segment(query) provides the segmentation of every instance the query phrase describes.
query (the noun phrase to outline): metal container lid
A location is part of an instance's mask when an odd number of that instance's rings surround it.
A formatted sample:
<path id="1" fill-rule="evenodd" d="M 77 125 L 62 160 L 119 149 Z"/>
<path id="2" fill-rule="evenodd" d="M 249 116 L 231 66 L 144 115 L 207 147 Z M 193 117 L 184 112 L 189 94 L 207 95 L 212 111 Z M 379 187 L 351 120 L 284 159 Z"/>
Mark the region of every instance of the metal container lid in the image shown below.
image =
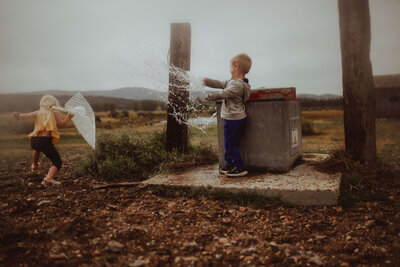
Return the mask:
<path id="1" fill-rule="evenodd" d="M 288 88 L 279 88 L 265 89 L 251 90 L 251 93 L 249 97 L 249 101 L 271 100 L 296 100 L 296 88 L 294 87 L 290 87 Z"/>

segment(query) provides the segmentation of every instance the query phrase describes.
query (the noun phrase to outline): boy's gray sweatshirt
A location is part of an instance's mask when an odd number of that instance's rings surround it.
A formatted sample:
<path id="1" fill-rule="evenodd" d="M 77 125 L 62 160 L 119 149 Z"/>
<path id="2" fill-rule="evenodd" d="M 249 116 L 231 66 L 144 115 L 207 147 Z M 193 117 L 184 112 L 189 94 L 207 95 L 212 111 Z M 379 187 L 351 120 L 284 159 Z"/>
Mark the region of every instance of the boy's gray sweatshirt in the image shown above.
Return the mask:
<path id="1" fill-rule="evenodd" d="M 229 120 L 238 120 L 242 119 L 246 117 L 245 108 L 244 104 L 248 99 L 250 95 L 250 86 L 247 79 L 232 79 L 225 81 L 220 81 L 209 79 L 207 79 L 206 86 L 213 88 L 218 88 L 225 89 L 221 92 L 212 93 L 208 95 L 208 99 L 212 101 L 222 100 L 221 114 L 221 118 Z"/>

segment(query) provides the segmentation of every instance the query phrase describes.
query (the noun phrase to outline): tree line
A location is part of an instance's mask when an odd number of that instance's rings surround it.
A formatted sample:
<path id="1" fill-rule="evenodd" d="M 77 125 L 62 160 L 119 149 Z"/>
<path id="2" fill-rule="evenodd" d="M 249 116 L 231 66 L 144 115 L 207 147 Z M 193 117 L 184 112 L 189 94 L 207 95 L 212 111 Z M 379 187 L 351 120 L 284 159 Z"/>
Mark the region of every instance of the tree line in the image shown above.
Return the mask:
<path id="1" fill-rule="evenodd" d="M 98 96 L 85 96 L 85 97 L 92 107 L 95 112 L 100 111 L 130 110 L 138 111 L 139 110 L 147 111 L 160 110 L 167 110 L 167 105 L 163 101 L 155 100 L 136 100 Z M 39 103 L 42 95 L 16 94 L 0 94 L 0 112 L 11 112 L 15 111 L 24 112 L 31 112 L 39 109 Z M 62 106 L 72 97 L 70 96 L 56 96 Z"/>
<path id="2" fill-rule="evenodd" d="M 140 111 L 167 110 L 167 105 L 165 102 L 157 100 L 136 100 L 97 96 L 85 96 L 95 112 L 103 111 L 128 110 Z M 39 109 L 39 104 L 41 95 L 15 94 L 0 94 L 0 112 L 14 112 L 12 111 L 27 112 L 34 111 Z M 300 100 L 302 109 L 343 109 L 343 98 L 331 99 L 320 99 L 302 98 Z M 196 99 L 194 104 L 191 105 L 197 108 L 195 110 L 203 110 L 214 109 L 215 105 L 200 99 Z M 56 96 L 62 106 L 64 106 L 65 102 L 72 96 Z"/>
<path id="3" fill-rule="evenodd" d="M 340 98 L 324 99 L 320 99 L 304 98 L 300 99 L 301 107 L 304 111 L 304 109 L 307 110 L 318 109 L 316 110 L 325 109 L 343 109 L 343 99 L 341 96 Z"/>

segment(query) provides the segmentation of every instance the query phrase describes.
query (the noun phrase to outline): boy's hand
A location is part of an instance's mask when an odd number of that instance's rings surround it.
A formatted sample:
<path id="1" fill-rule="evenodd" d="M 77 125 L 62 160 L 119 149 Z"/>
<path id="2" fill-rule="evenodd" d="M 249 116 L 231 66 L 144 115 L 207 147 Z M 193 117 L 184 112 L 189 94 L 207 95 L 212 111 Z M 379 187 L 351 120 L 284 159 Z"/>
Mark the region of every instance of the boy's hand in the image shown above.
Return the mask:
<path id="1" fill-rule="evenodd" d="M 20 115 L 20 113 L 18 112 L 14 112 L 13 114 L 16 119 L 19 119 Z"/>
<path id="2" fill-rule="evenodd" d="M 203 79 L 203 85 L 206 85 L 207 81 L 207 78 L 205 76 Z"/>

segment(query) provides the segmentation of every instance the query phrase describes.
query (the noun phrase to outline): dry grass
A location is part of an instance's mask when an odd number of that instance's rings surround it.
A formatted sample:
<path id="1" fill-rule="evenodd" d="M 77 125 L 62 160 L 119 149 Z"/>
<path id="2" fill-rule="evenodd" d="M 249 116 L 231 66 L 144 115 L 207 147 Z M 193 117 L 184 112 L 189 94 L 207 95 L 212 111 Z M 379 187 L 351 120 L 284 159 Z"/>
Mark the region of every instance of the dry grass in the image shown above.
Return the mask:
<path id="1" fill-rule="evenodd" d="M 212 125 L 208 127 L 202 132 L 201 130 L 191 127 L 189 129 L 189 136 L 190 142 L 194 145 L 199 145 L 204 144 L 213 147 L 216 152 L 218 151 L 218 130 L 216 125 Z"/>
<path id="2" fill-rule="evenodd" d="M 101 117 L 101 122 L 104 123 L 119 123 L 120 121 L 120 119 L 109 117 Z"/>
<path id="3" fill-rule="evenodd" d="M 100 122 L 97 122 L 96 126 L 98 128 L 110 130 L 111 129 L 115 129 L 127 127 L 131 127 L 138 128 L 144 126 L 154 126 L 167 119 L 167 115 L 166 111 L 126 111 L 127 116 L 124 116 L 123 113 L 118 113 L 117 117 L 111 117 L 109 113 L 103 112 L 99 112 L 95 115 L 100 118 Z"/>
<path id="4" fill-rule="evenodd" d="M 303 121 L 306 120 L 311 121 L 318 135 L 314 136 L 303 136 L 302 142 L 303 152 L 308 153 L 312 152 L 319 153 L 329 153 L 333 151 L 344 149 L 344 136 L 343 113 L 342 111 L 334 110 L 323 110 L 321 111 L 302 111 L 302 117 Z M 400 124 L 400 120 L 376 119 L 376 141 L 378 154 L 388 156 L 396 160 L 399 160 L 400 148 Z"/>
<path id="5" fill-rule="evenodd" d="M 302 142 L 303 152 L 308 153 L 328 153 L 331 151 L 344 148 L 344 138 L 343 115 L 343 111 L 339 110 L 320 110 L 316 111 L 313 110 L 309 111 L 302 111 L 302 121 L 306 121 L 312 123 L 314 131 L 318 134 L 317 135 L 303 136 Z"/>
<path id="6" fill-rule="evenodd" d="M 325 119 L 334 120 L 343 120 L 343 110 L 309 110 L 305 111 L 302 111 L 302 119 L 319 120 Z"/>
<path id="7" fill-rule="evenodd" d="M 332 151 L 328 159 L 324 161 L 315 163 L 315 167 L 321 171 L 331 173 L 341 173 L 340 194 L 339 202 L 343 205 L 350 205 L 358 201 L 363 201 L 386 200 L 389 187 L 398 185 L 400 181 L 396 178 L 400 175 L 399 163 L 400 165 L 400 160 L 394 161 L 388 161 L 385 154 L 380 153 L 376 162 L 372 164 L 364 164 L 359 161 L 354 159 L 351 155 L 344 150 L 337 150 Z"/>

